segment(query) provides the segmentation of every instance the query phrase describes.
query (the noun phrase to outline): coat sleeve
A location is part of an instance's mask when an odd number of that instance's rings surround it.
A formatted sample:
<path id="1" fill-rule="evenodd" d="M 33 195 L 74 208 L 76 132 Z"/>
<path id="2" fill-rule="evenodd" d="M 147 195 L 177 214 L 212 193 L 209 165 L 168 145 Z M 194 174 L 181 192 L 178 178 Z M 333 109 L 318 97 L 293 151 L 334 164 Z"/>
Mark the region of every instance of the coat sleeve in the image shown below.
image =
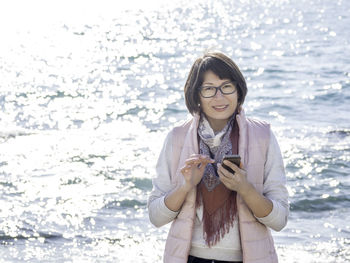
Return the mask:
<path id="1" fill-rule="evenodd" d="M 175 212 L 169 209 L 165 204 L 165 198 L 168 192 L 170 192 L 173 188 L 171 181 L 171 172 L 172 150 L 172 131 L 167 136 L 165 140 L 164 144 L 159 156 L 156 166 L 156 177 L 152 180 L 153 188 L 148 199 L 148 208 L 149 216 L 151 223 L 157 227 L 160 227 L 170 222 L 177 216 L 179 212 Z"/>
<path id="2" fill-rule="evenodd" d="M 287 223 L 289 213 L 288 192 L 286 186 L 286 178 L 283 160 L 279 145 L 272 131 L 271 131 L 269 144 L 265 166 L 263 192 L 264 196 L 271 200 L 273 204 L 273 208 L 269 215 L 262 218 L 256 217 L 258 221 L 276 231 L 279 231 L 283 229 Z"/>

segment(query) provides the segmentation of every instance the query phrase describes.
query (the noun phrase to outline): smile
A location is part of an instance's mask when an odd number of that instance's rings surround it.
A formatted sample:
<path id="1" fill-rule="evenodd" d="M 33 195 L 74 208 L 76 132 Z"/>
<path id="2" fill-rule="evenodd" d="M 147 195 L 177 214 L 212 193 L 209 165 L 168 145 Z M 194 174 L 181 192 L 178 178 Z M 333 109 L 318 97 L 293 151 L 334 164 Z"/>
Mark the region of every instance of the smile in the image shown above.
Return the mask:
<path id="1" fill-rule="evenodd" d="M 213 106 L 212 108 L 217 111 L 221 111 L 219 112 L 226 110 L 227 109 L 229 105 L 219 105 L 217 106 Z"/>

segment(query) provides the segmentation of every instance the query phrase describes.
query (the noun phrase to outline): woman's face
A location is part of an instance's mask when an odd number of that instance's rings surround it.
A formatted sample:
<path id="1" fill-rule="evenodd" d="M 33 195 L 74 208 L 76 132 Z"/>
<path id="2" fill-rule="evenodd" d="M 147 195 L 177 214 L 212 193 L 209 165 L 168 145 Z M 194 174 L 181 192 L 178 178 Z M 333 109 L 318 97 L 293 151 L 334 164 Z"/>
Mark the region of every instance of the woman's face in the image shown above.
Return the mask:
<path id="1" fill-rule="evenodd" d="M 215 96 L 210 98 L 204 98 L 200 93 L 200 106 L 202 110 L 206 116 L 210 124 L 214 131 L 219 131 L 223 129 L 229 119 L 235 111 L 237 107 L 238 101 L 238 96 L 237 91 L 231 94 L 224 95 L 218 90 Z M 201 87 L 206 87 L 211 86 L 218 87 L 225 83 L 229 83 L 233 85 L 230 79 L 221 79 L 215 74 L 211 71 L 207 71 L 204 75 L 204 79 Z"/>

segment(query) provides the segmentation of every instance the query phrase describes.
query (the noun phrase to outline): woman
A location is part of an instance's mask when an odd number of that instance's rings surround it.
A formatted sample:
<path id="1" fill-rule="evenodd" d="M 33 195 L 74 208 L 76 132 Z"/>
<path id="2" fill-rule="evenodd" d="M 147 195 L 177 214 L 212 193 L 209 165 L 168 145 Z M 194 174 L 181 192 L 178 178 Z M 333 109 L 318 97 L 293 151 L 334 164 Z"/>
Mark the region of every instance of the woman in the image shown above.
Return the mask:
<path id="1" fill-rule="evenodd" d="M 280 150 L 275 137 L 266 123 L 246 118 L 242 107 L 247 91 L 246 82 L 237 65 L 229 58 L 221 52 L 208 52 L 195 61 L 191 69 L 184 89 L 186 105 L 193 118 L 172 130 L 167 137 L 157 163 L 157 176 L 153 181 L 153 190 L 148 201 L 149 214 L 151 222 L 158 227 L 172 222 L 166 243 L 163 262 L 240 262 L 269 263 L 278 262 L 269 228 L 279 231 L 286 225 L 289 210 L 284 167 Z M 242 160 L 239 166 L 227 161 L 223 162 L 234 171 L 232 172 L 222 166 L 224 155 L 239 154 Z"/>

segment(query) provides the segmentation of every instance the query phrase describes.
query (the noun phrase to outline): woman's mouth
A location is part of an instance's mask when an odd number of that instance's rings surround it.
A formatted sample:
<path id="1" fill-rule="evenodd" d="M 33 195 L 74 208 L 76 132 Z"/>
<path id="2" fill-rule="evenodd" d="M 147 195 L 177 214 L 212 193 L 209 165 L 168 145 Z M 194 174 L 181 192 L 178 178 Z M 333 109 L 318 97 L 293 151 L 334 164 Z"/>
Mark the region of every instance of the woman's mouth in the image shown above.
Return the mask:
<path id="1" fill-rule="evenodd" d="M 226 110 L 229 105 L 219 105 L 211 107 L 216 111 L 221 112 Z"/>

